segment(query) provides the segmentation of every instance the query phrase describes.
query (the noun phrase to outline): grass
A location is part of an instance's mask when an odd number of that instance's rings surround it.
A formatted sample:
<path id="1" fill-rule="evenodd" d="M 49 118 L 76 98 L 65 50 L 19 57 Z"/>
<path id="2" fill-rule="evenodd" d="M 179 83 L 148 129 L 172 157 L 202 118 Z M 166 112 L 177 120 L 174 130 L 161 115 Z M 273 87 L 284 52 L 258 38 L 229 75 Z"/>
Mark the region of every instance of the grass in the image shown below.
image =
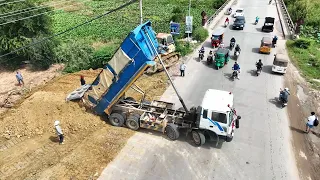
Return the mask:
<path id="1" fill-rule="evenodd" d="M 91 43 L 98 41 L 105 42 L 112 41 L 120 44 L 122 39 L 124 39 L 128 33 L 136 27 L 139 23 L 139 4 L 135 3 L 124 9 L 97 20 L 87 25 L 81 27 L 64 35 L 62 39 L 83 39 Z M 54 32 L 56 33 L 64 30 L 110 10 L 123 4 L 129 1 L 119 0 L 97 1 L 77 0 L 84 7 L 77 11 L 67 12 L 69 11 L 60 10 L 53 15 L 54 25 Z M 149 20 L 153 23 L 153 27 L 156 32 L 164 32 L 169 33 L 169 23 L 173 14 L 172 11 L 178 7 L 185 16 L 188 12 L 188 6 L 189 0 L 163 0 L 159 1 L 149 0 L 143 0 L 143 15 L 144 21 Z M 194 28 L 201 26 L 201 11 L 206 11 L 209 16 L 214 13 L 214 9 L 212 7 L 215 1 L 209 0 L 192 0 L 191 14 L 193 17 Z M 184 23 L 184 18 L 180 19 L 182 35 L 185 28 Z"/>
<path id="2" fill-rule="evenodd" d="M 288 40 L 286 46 L 287 44 L 288 51 L 290 58 L 293 62 L 301 71 L 303 75 L 315 88 L 320 89 L 320 83 L 316 81 L 313 80 L 315 79 L 320 80 L 320 44 L 315 42 L 314 44 L 307 49 L 303 49 L 295 46 L 294 41 L 290 40 Z"/>

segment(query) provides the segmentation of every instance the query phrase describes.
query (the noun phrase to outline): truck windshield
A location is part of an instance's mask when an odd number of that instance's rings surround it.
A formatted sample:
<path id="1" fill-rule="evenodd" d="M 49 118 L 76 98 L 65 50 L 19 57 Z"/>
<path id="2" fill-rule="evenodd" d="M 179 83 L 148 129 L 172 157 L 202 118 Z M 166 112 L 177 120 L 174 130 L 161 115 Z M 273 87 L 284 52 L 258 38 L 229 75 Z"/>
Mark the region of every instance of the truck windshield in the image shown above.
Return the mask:
<path id="1" fill-rule="evenodd" d="M 227 117 L 225 113 L 213 112 L 211 114 L 211 119 L 214 121 L 220 122 L 226 124 L 227 124 Z"/>

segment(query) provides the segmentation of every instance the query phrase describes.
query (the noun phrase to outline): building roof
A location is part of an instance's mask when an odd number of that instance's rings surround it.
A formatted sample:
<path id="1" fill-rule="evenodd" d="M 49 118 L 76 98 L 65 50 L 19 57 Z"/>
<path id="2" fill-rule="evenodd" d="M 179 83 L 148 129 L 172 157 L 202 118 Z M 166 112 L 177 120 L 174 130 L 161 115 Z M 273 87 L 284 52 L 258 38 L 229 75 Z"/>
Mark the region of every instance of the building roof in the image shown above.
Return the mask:
<path id="1" fill-rule="evenodd" d="M 218 90 L 214 89 L 208 89 L 205 94 L 202 103 L 202 108 L 212 110 L 219 112 L 225 112 L 230 111 L 230 108 L 227 106 L 233 107 L 233 97 L 234 97 L 233 93 L 231 93 L 227 91 Z"/>

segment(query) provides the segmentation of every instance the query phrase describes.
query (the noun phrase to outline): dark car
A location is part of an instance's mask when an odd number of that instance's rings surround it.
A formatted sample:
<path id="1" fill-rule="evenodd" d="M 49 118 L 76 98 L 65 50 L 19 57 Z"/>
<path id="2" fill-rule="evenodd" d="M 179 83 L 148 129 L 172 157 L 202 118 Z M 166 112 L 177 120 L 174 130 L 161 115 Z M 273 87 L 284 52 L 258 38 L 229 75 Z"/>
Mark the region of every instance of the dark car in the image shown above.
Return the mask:
<path id="1" fill-rule="evenodd" d="M 266 17 L 265 20 L 265 22 L 262 28 L 262 31 L 265 32 L 273 32 L 274 28 L 274 24 L 275 18 L 271 17 Z"/>
<path id="2" fill-rule="evenodd" d="M 233 24 L 233 29 L 239 29 L 243 30 L 245 25 L 245 17 L 243 16 L 237 16 Z"/>

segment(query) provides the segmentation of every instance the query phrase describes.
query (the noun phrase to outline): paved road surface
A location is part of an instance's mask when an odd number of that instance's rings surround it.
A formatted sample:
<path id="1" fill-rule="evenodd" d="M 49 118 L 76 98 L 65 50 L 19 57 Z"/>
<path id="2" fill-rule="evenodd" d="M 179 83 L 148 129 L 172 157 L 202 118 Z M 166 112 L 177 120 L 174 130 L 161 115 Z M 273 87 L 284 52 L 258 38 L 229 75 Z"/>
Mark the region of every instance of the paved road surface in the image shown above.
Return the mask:
<path id="1" fill-rule="evenodd" d="M 244 31 L 236 31 L 226 28 L 225 44 L 229 44 L 229 40 L 234 35 L 242 50 L 239 60 L 242 69 L 240 80 L 230 81 L 228 77 L 232 71 L 233 60 L 225 67 L 219 70 L 209 67 L 203 62 L 198 62 L 197 58 L 191 58 L 187 64 L 186 74 L 184 78 L 179 77 L 174 81 L 187 106 L 199 105 L 206 90 L 210 88 L 232 91 L 235 95 L 235 105 L 237 112 L 241 115 L 240 128 L 236 131 L 234 140 L 229 143 L 224 143 L 217 146 L 213 143 L 207 143 L 200 148 L 194 147 L 188 138 L 182 137 L 173 142 L 166 139 L 165 135 L 148 131 L 140 131 L 130 138 L 127 144 L 115 159 L 103 172 L 99 179 L 132 179 L 136 180 L 155 179 L 177 179 L 192 180 L 213 179 L 222 180 L 226 179 L 249 180 L 262 180 L 285 179 L 292 180 L 299 179 L 295 162 L 292 155 L 288 122 L 285 109 L 280 109 L 273 99 L 278 96 L 279 90 L 283 83 L 283 76 L 270 73 L 273 55 L 262 55 L 257 53 L 261 38 L 265 36 L 270 36 L 277 33 L 280 38 L 280 25 L 277 19 L 276 31 L 270 34 L 262 33 L 260 29 L 266 16 L 277 17 L 276 5 L 268 5 L 268 0 L 239 0 L 236 6 L 244 8 L 247 22 Z M 164 100 L 176 102 L 176 108 L 181 107 L 172 89 L 168 88 L 163 97 Z M 254 77 L 255 63 L 261 57 L 265 67 L 260 77 Z M 261 17 L 259 24 L 253 25 L 256 15 Z M 210 48 L 210 43 L 205 43 L 207 54 Z M 223 19 L 218 25 L 223 25 Z M 197 57 L 197 53 L 192 56 Z M 273 53 L 277 50 L 273 49 Z"/>

